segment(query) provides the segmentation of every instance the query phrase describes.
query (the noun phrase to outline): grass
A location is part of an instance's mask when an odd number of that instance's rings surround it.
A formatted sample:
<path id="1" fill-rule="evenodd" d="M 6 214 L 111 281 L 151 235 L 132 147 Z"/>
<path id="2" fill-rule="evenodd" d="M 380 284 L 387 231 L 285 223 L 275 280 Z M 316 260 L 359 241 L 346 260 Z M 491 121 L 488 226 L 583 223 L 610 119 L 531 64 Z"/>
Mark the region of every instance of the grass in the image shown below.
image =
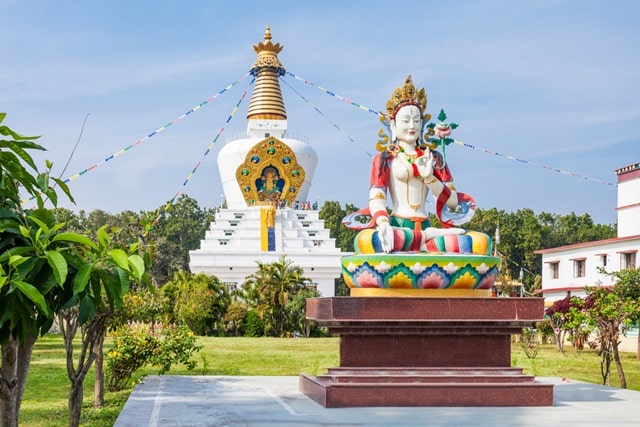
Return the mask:
<path id="1" fill-rule="evenodd" d="M 187 375 L 296 376 L 303 372 L 314 375 L 325 373 L 327 368 L 339 365 L 339 338 L 292 339 L 262 338 L 220 338 L 202 337 L 198 340 L 203 347 L 198 358 L 198 367 L 191 372 L 181 366 L 174 367 L 169 374 Z M 34 351 L 20 416 L 20 424 L 36 427 L 60 427 L 69 425 L 67 402 L 69 383 L 66 373 L 64 349 L 61 336 L 47 335 L 37 341 Z M 533 360 L 527 357 L 517 342 L 512 345 L 512 365 L 524 368 L 526 373 L 543 377 L 558 377 L 601 384 L 600 359 L 594 351 L 586 350 L 579 352 L 567 345 L 565 353 L 559 353 L 554 345 L 544 345 Z M 95 427 L 112 426 L 133 388 L 116 393 L 105 392 L 105 407 L 98 409 L 93 408 L 93 371 L 86 377 L 81 425 Z M 628 388 L 640 391 L 640 363 L 632 353 L 623 353 L 623 362 Z M 144 376 L 158 373 L 152 367 L 137 372 L 132 381 L 132 386 Z M 618 387 L 616 369 L 611 365 L 611 386 Z"/>
<path id="2" fill-rule="evenodd" d="M 575 350 L 570 344 L 566 344 L 564 353 L 558 352 L 556 344 L 540 346 L 540 350 L 535 358 L 528 358 L 519 344 L 515 343 L 512 346 L 512 366 L 522 367 L 526 373 L 539 377 L 558 377 L 598 384 L 602 384 L 602 378 L 600 369 L 601 359 L 594 350 L 587 349 L 580 351 Z M 640 364 L 635 353 L 621 353 L 622 363 L 628 389 L 640 391 Z M 610 367 L 610 372 L 608 385 L 614 387 L 620 387 L 617 371 L 613 361 Z"/>

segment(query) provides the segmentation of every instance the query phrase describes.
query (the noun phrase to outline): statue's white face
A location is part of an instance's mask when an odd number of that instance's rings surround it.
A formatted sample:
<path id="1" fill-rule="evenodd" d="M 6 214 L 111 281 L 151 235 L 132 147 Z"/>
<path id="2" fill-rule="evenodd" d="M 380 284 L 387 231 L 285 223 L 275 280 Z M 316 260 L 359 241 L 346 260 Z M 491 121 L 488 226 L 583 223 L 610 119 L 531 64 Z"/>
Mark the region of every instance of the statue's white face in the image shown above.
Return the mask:
<path id="1" fill-rule="evenodd" d="M 394 120 L 390 121 L 390 126 L 393 137 L 399 141 L 409 143 L 414 143 L 418 140 L 421 130 L 422 124 L 422 120 L 419 108 L 413 105 L 408 105 L 399 109 Z"/>

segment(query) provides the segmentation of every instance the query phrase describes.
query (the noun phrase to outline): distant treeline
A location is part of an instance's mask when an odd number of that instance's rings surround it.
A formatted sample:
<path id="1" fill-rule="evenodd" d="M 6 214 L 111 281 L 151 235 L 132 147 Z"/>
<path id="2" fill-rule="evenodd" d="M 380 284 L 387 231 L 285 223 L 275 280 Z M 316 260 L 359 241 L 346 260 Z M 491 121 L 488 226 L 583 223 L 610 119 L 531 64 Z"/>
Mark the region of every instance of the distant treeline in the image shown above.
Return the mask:
<path id="1" fill-rule="evenodd" d="M 188 271 L 189 251 L 198 249 L 207 229 L 215 218 L 216 208 L 201 208 L 196 201 L 183 193 L 167 210 L 165 205 L 152 211 L 125 211 L 113 214 L 100 210 L 75 212 L 62 208 L 56 210 L 58 217 L 66 222 L 69 229 L 93 234 L 103 224 L 118 230 L 121 239 L 126 242 L 139 235 L 153 248 L 154 258 L 151 274 L 155 282 L 160 286 L 173 278 L 177 271 Z M 497 249 L 506 259 L 506 266 L 513 277 L 517 278 L 522 270 L 526 289 L 531 289 L 541 271 L 541 257 L 533 252 L 537 250 L 616 237 L 616 225 L 595 224 L 589 214 L 578 215 L 574 213 L 563 215 L 544 212 L 537 214 L 531 209 L 522 209 L 512 213 L 493 208 L 488 210 L 477 209 L 474 218 L 464 228 L 483 232 L 494 237 L 498 225 L 500 237 Z M 345 228 L 341 220 L 348 214 L 357 211 L 356 205 L 346 204 L 343 208 L 338 201 L 325 201 L 319 213 L 337 246 L 344 251 L 353 251 L 353 242 L 356 232 Z M 438 225 L 437 219 L 433 216 L 432 223 Z"/>

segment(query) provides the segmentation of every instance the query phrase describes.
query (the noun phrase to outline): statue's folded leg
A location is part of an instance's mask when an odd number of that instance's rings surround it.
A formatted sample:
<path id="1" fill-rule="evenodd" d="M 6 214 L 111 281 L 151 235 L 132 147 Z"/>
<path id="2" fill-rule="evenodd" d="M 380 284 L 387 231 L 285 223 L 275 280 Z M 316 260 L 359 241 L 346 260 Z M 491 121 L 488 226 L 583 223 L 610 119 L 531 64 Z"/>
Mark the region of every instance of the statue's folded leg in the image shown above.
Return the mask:
<path id="1" fill-rule="evenodd" d="M 428 252 L 441 253 L 454 253 L 484 255 L 490 255 L 493 247 L 493 243 L 491 237 L 484 233 L 473 231 L 469 231 L 465 233 L 458 235 L 453 234 L 436 236 L 426 241 L 425 247 Z"/>
<path id="2" fill-rule="evenodd" d="M 420 231 L 412 230 L 408 228 L 394 228 L 393 252 L 418 252 L 441 253 L 451 253 L 485 255 L 490 255 L 493 248 L 493 242 L 489 235 L 475 231 L 468 231 L 463 234 L 442 234 L 429 238 L 423 245 L 424 234 Z M 358 233 L 354 241 L 355 254 L 367 254 L 384 253 L 377 230 L 368 228 Z"/>
<path id="3" fill-rule="evenodd" d="M 473 231 L 469 231 L 463 234 L 456 234 L 446 233 L 447 229 L 430 228 L 424 231 L 417 231 L 406 228 L 394 228 L 394 239 L 393 252 L 416 252 L 469 254 L 490 255 L 493 248 L 493 243 L 491 237 L 484 233 Z M 367 254 L 384 253 L 377 231 L 373 229 L 364 229 L 357 234 L 354 241 L 355 254 Z M 444 231 L 444 233 L 432 233 L 430 238 L 425 240 L 427 230 L 435 230 Z"/>
<path id="4" fill-rule="evenodd" d="M 422 232 L 406 228 L 401 228 L 393 227 L 394 239 L 392 252 L 419 252 L 424 250 L 424 237 Z M 357 234 L 354 240 L 354 249 L 357 254 L 365 254 L 384 253 L 377 230 L 373 229 L 364 229 Z"/>

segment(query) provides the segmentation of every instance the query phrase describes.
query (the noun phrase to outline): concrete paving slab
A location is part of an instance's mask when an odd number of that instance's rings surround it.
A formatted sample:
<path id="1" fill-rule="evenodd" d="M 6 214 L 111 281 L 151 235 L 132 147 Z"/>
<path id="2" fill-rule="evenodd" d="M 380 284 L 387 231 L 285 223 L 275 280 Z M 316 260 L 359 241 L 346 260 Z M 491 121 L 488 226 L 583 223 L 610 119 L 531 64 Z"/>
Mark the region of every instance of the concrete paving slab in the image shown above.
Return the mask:
<path id="1" fill-rule="evenodd" d="M 537 378 L 537 381 L 554 384 L 554 405 L 547 407 L 409 407 L 337 408 L 325 409 L 297 390 L 299 377 L 231 376 L 150 376 L 136 386 L 115 423 L 115 427 L 166 426 L 215 426 L 219 427 L 280 426 L 310 427 L 315 426 L 560 426 L 637 426 L 639 422 L 640 392 L 633 391 L 556 378 Z"/>

